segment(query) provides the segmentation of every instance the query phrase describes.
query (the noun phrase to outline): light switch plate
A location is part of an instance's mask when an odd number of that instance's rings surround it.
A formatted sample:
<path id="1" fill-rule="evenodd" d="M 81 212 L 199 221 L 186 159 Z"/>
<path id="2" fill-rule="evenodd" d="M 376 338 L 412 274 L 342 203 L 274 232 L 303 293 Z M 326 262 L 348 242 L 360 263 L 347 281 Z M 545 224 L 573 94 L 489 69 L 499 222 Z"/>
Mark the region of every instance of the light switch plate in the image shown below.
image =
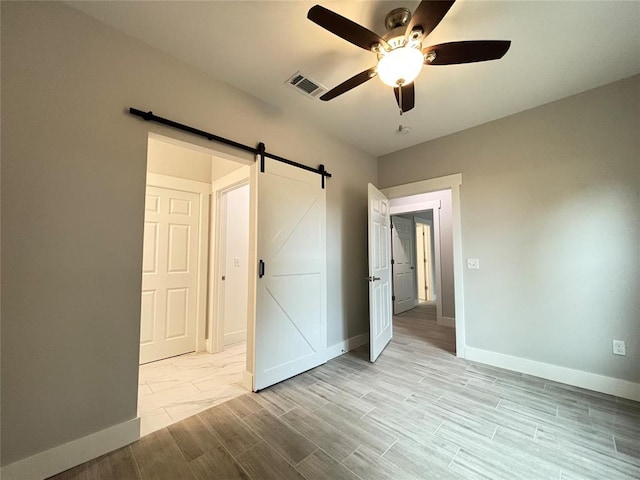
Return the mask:
<path id="1" fill-rule="evenodd" d="M 467 260 L 467 268 L 470 269 L 480 269 L 479 259 L 469 258 Z"/>
<path id="2" fill-rule="evenodd" d="M 240 259 L 237 257 L 235 257 L 234 260 L 234 265 L 235 267 L 239 267 L 240 265 Z"/>

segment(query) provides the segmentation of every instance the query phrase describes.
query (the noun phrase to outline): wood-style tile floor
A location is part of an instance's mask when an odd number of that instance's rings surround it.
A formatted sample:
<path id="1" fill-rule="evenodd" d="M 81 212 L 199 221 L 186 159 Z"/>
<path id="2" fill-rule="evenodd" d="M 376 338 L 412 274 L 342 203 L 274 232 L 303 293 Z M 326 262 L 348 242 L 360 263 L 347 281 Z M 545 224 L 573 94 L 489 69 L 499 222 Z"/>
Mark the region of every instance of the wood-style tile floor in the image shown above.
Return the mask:
<path id="1" fill-rule="evenodd" d="M 55 479 L 147 479 L 151 480 L 234 479 L 312 480 L 443 479 L 640 480 L 640 404 L 629 401 L 454 358 L 454 329 L 438 326 L 433 319 L 427 319 L 423 306 L 394 318 L 394 338 L 375 364 L 369 364 L 367 346 L 344 355 L 317 368 L 261 392 L 246 394 L 151 434 L 129 446 L 58 475 Z"/>

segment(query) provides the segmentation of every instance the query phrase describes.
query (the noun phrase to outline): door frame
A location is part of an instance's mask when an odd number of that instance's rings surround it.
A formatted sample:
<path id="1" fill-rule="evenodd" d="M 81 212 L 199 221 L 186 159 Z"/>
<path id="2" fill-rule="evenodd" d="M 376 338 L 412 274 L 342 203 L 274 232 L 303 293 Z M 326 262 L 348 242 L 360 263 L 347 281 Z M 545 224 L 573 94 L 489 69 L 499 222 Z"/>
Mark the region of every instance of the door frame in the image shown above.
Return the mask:
<path id="1" fill-rule="evenodd" d="M 209 210 L 210 184 L 202 182 L 148 172 L 146 179 L 146 186 L 165 188 L 193 193 L 198 195 L 200 211 L 198 222 L 199 231 L 198 242 L 198 248 L 196 300 L 196 343 L 195 352 L 206 350 L 207 293 L 208 256 L 209 232 Z"/>
<path id="2" fill-rule="evenodd" d="M 226 250 L 225 206 L 224 195 L 240 187 L 250 184 L 250 178 L 249 166 L 245 165 L 227 175 L 213 182 L 210 187 L 211 191 L 211 237 L 209 255 L 209 308 L 208 314 L 209 320 L 209 337 L 206 344 L 209 353 L 216 353 L 224 350 L 224 285 L 221 279 L 222 267 Z M 247 328 L 249 325 L 249 315 L 247 315 Z M 247 225 L 248 232 L 251 225 Z"/>
<path id="3" fill-rule="evenodd" d="M 462 183 L 462 173 L 444 176 L 385 188 L 380 190 L 390 199 L 398 198 L 444 190 L 451 190 L 452 206 L 452 226 L 453 248 L 455 307 L 456 311 L 455 320 L 456 346 L 456 356 L 464 358 L 466 354 L 466 335 L 465 324 L 463 266 L 462 237 L 461 206 L 460 187 Z M 440 291 L 437 297 L 441 299 Z"/>

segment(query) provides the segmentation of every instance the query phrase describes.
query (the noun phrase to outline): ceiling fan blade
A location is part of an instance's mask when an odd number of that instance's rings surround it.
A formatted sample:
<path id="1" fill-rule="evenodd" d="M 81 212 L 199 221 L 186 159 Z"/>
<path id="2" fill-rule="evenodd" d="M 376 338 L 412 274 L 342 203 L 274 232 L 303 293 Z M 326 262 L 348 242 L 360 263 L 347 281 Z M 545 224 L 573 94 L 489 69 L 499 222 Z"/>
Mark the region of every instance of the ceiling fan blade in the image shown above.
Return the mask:
<path id="1" fill-rule="evenodd" d="M 422 51 L 427 59 L 425 65 L 444 65 L 470 63 L 499 59 L 503 57 L 510 47 L 511 41 L 487 40 L 489 41 L 467 41 L 444 43 L 427 47 Z M 435 59 L 429 61 L 427 55 L 432 52 L 435 52 Z"/>
<path id="2" fill-rule="evenodd" d="M 327 92 L 320 97 L 320 100 L 327 101 L 332 99 L 364 83 L 377 75 L 376 67 L 373 67 L 350 78 Z"/>
<path id="3" fill-rule="evenodd" d="M 411 33 L 414 29 L 419 28 L 423 31 L 426 38 L 436 27 L 444 17 L 455 2 L 455 0 L 423 0 L 418 6 L 414 12 L 407 27 L 405 35 L 405 43 L 409 38 Z"/>
<path id="4" fill-rule="evenodd" d="M 349 42 L 366 50 L 370 51 L 374 45 L 379 44 L 386 49 L 391 49 L 386 41 L 375 33 L 360 25 L 338 14 L 319 5 L 316 5 L 309 10 L 307 18 L 322 27 Z"/>
<path id="5" fill-rule="evenodd" d="M 400 87 L 394 87 L 394 92 L 398 105 L 403 113 L 408 111 L 414 108 L 415 102 L 415 92 L 414 83 L 410 83 L 410 84 L 402 86 L 402 106 L 400 103 Z"/>

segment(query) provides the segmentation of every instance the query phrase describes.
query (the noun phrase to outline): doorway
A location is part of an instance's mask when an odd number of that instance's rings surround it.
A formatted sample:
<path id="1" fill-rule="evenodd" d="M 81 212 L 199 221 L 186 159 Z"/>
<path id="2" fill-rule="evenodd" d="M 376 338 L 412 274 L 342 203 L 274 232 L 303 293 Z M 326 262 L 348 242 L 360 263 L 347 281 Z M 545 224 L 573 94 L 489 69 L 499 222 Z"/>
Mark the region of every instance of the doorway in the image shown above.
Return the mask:
<path id="1" fill-rule="evenodd" d="M 248 321 L 247 315 L 249 236 L 249 188 L 247 163 L 230 157 L 224 158 L 210 150 L 151 133 L 148 140 L 141 320 L 141 347 L 138 399 L 138 415 L 141 421 L 141 435 L 145 435 L 246 392 L 243 382 L 247 368 L 246 334 Z M 234 280 L 224 293 L 227 297 L 234 297 L 221 318 L 212 314 L 212 306 L 220 296 L 215 276 L 220 272 Z M 217 351 L 213 349 L 215 332 L 226 330 L 230 333 Z M 149 355 L 150 346 L 172 344 L 178 339 L 180 344 L 177 348 L 157 348 Z M 215 238 L 223 238 L 228 248 L 217 252 Z M 231 324 L 222 321 L 225 316 L 234 320 Z M 231 186 L 220 194 L 220 185 Z"/>
<path id="2" fill-rule="evenodd" d="M 455 355 L 461 357 L 465 357 L 465 328 L 462 249 L 460 201 L 460 186 L 463 182 L 461 173 L 387 188 L 381 191 L 389 200 L 391 214 L 397 214 L 433 210 L 434 264 L 435 276 L 440 279 L 443 284 L 441 293 L 436 287 L 437 323 L 443 326 L 450 326 L 455 328 Z M 447 192 L 449 196 L 449 214 L 447 218 L 438 218 L 441 212 L 442 198 L 439 204 L 433 196 L 434 192 Z M 448 226 L 448 238 L 446 242 L 440 240 L 445 236 L 439 232 L 439 225 L 446 222 Z M 450 265 L 444 273 L 444 267 L 438 265 L 438 258 L 444 258 L 449 257 Z M 445 290 L 445 279 L 449 286 L 449 295 Z M 448 250 L 449 253 L 439 252 L 441 245 L 443 250 Z"/>

